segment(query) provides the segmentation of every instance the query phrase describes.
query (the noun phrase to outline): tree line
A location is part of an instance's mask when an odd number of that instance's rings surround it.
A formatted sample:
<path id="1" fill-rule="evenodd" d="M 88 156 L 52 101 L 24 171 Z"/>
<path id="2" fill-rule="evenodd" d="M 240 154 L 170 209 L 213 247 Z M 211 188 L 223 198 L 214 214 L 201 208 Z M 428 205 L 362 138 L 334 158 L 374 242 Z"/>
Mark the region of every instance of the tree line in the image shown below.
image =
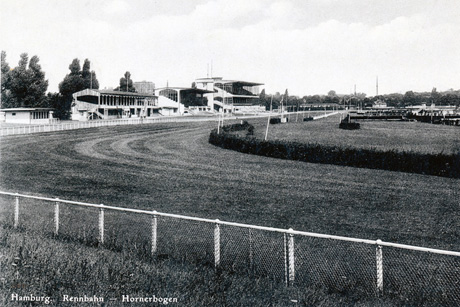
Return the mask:
<path id="1" fill-rule="evenodd" d="M 21 53 L 17 67 L 11 68 L 6 60 L 6 52 L 1 50 L 1 103 L 0 108 L 33 107 L 54 108 L 56 118 L 69 119 L 70 115 L 73 93 L 86 89 L 99 89 L 99 84 L 95 71 L 90 69 L 90 59 L 85 59 L 82 68 L 79 59 L 75 58 L 68 67 L 70 71 L 59 84 L 59 93 L 47 93 L 48 83 L 39 63 L 39 57 L 35 55 L 30 58 L 27 53 Z M 419 92 L 407 91 L 404 95 L 397 93 L 368 97 L 363 93 L 348 95 L 337 94 L 333 89 L 325 95 L 291 96 L 286 89 L 285 93 L 266 94 L 264 89 L 260 94 L 260 104 L 264 105 L 267 110 L 271 108 L 278 109 L 281 104 L 288 110 L 300 110 L 307 105 L 328 105 L 333 104 L 345 106 L 353 106 L 362 107 L 371 106 L 376 102 L 383 102 L 392 107 L 402 107 L 421 104 L 451 105 L 460 106 L 460 90 L 451 90 L 439 93 L 434 87 L 431 92 Z M 119 85 L 113 90 L 118 91 L 136 92 L 130 72 L 128 70 L 120 80 Z"/>
<path id="2" fill-rule="evenodd" d="M 72 98 L 73 93 L 86 89 L 99 89 L 99 83 L 95 71 L 90 68 L 91 64 L 89 59 L 84 60 L 82 67 L 78 58 L 73 59 L 69 67 L 70 71 L 59 84 L 59 93 L 47 93 L 48 83 L 39 63 L 39 57 L 35 55 L 30 58 L 27 53 L 21 53 L 17 67 L 10 67 L 6 59 L 6 52 L 1 50 L 1 104 L 0 108 L 16 108 L 21 107 L 44 108 L 53 108 L 55 116 L 60 119 L 69 119 L 71 110 Z M 136 92 L 129 72 L 126 72 L 124 76 L 120 79 L 120 83 L 118 87 L 113 90 L 117 91 L 123 91 Z"/>
<path id="3" fill-rule="evenodd" d="M 300 97 L 298 96 L 290 96 L 286 90 L 285 95 L 278 92 L 274 94 L 266 94 L 264 89 L 260 94 L 260 102 L 268 111 L 271 105 L 273 109 L 279 108 L 281 104 L 288 110 L 302 110 L 303 107 L 310 105 L 329 105 L 334 104 L 339 106 L 370 107 L 376 103 L 386 103 L 388 107 L 403 108 L 407 106 L 426 104 L 430 104 L 441 105 L 460 106 L 460 90 L 455 90 L 451 89 L 443 92 L 438 92 L 434 87 L 431 92 L 418 92 L 408 91 L 404 94 L 396 93 L 366 97 L 366 93 L 359 93 L 346 95 L 338 94 L 332 90 L 325 95 L 312 95 Z"/>

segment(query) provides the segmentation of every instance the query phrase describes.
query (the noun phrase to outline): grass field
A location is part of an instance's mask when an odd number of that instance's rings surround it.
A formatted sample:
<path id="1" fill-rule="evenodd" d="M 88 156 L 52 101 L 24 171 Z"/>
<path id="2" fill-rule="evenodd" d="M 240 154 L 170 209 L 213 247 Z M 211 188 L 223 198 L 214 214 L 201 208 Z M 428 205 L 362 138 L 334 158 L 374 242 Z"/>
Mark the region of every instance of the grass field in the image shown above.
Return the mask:
<path id="1" fill-rule="evenodd" d="M 380 121 L 376 120 L 360 121 L 361 129 L 352 131 L 339 129 L 340 114 L 315 121 L 303 122 L 301 115 L 295 123 L 296 115 L 290 115 L 290 120 L 288 124 L 270 125 L 269 136 L 270 140 L 285 139 L 301 142 L 315 143 L 327 145 L 333 145 L 345 147 L 355 147 L 368 149 L 373 148 L 381 150 L 413 151 L 423 153 L 443 153 L 447 154 L 454 153 L 460 153 L 460 132 L 458 127 L 442 125 L 434 125 L 426 123 L 402 121 Z M 256 126 L 256 137 L 264 139 L 265 133 L 266 121 L 260 120 L 254 122 Z"/>
<path id="2" fill-rule="evenodd" d="M 183 123 L 134 126 L 107 127 L 3 138 L 0 144 L 0 186 L 2 190 L 117 206 L 130 207 L 267 226 L 389 241 L 445 249 L 456 250 L 460 242 L 458 202 L 459 196 L 459 180 L 421 175 L 296 162 L 253 156 L 220 149 L 207 143 L 209 132 L 216 125 L 208 123 Z M 196 292 L 195 302 L 200 298 L 209 304 L 214 296 L 201 275 L 188 274 L 197 270 L 186 266 L 177 272 L 166 271 L 166 275 L 184 274 L 183 284 L 178 285 L 166 278 L 163 283 L 170 285 L 170 293 L 185 288 L 189 299 Z M 256 288 L 248 286 L 247 281 L 237 279 L 229 286 L 228 297 L 222 298 L 225 302 L 238 302 L 237 292 L 246 290 L 247 300 L 242 298 L 241 302 L 269 295 L 261 291 L 269 286 L 263 282 Z M 11 257 L 17 253 L 20 246 L 28 240 L 36 252 L 31 259 L 39 258 L 40 251 L 35 240 L 4 227 L 9 239 L 2 242 L 2 254 Z M 330 306 L 344 299 L 336 294 L 321 296 L 322 291 L 295 295 L 305 303 L 318 301 Z M 271 286 L 271 297 L 260 302 L 261 307 L 268 302 L 281 306 L 290 293 L 288 289 L 275 289 Z M 64 245 L 48 238 L 40 238 L 48 248 L 66 252 L 67 248 L 76 249 L 75 245 Z M 40 270 L 47 270 L 48 263 L 54 263 L 55 258 L 50 254 L 47 260 L 33 260 Z M 110 259 L 121 257 L 118 251 L 95 251 Z M 270 126 L 270 137 L 275 137 L 277 129 L 286 129 L 288 125 Z M 311 129 L 309 125 L 319 125 L 321 122 L 288 124 Z M 90 257 L 95 248 L 81 247 L 85 256 Z M 151 289 L 146 280 L 139 280 L 133 284 Z M 256 120 L 256 133 L 261 133 L 264 121 Z M 80 263 L 75 255 L 66 254 L 70 263 Z M 164 271 L 164 267 L 150 266 L 145 270 Z M 71 284 L 64 289 L 79 287 Z M 9 262 L 4 259 L 2 265 L 7 266 Z M 99 291 L 117 291 L 107 289 Z"/>

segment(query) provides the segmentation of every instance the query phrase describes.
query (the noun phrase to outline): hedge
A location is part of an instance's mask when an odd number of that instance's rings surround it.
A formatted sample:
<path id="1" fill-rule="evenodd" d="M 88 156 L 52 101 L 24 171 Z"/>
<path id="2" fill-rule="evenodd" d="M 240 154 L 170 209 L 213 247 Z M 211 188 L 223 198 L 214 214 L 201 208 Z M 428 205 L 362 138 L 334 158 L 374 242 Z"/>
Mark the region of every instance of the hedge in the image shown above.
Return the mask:
<path id="1" fill-rule="evenodd" d="M 246 153 L 276 158 L 304 161 L 312 163 L 320 163 L 365 168 L 405 172 L 439 176 L 454 178 L 460 178 L 460 153 L 454 154 L 426 154 L 414 152 L 404 152 L 392 150 L 384 151 L 373 149 L 350 148 L 344 147 L 324 145 L 312 143 L 304 143 L 282 140 L 265 141 L 252 137 L 247 132 L 246 137 L 233 134 L 227 131 L 238 129 L 242 130 L 249 129 L 252 133 L 253 127 L 249 124 L 244 125 L 237 124 L 241 127 L 225 128 L 219 135 L 216 129 L 212 130 L 209 138 L 209 142 L 214 145 L 224 148 Z"/>
<path id="2" fill-rule="evenodd" d="M 342 122 L 339 124 L 339 128 L 342 129 L 351 130 L 355 130 L 360 129 L 360 123 L 352 122 Z"/>

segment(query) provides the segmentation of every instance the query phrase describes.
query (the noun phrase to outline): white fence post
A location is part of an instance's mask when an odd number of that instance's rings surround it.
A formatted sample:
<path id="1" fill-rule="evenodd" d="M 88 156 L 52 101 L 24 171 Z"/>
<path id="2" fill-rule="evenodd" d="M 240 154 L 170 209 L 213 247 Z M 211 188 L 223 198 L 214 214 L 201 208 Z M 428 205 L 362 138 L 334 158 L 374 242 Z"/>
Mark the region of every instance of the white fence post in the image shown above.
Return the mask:
<path id="1" fill-rule="evenodd" d="M 217 218 L 216 221 L 214 231 L 214 250 L 215 262 L 215 266 L 216 268 L 220 266 L 220 226 L 219 224 L 220 222 Z"/>
<path id="2" fill-rule="evenodd" d="M 56 198 L 55 207 L 55 213 L 54 217 L 55 223 L 55 235 L 58 235 L 59 231 L 59 200 L 60 199 Z"/>
<path id="3" fill-rule="evenodd" d="M 14 228 L 17 228 L 19 224 L 19 198 L 17 195 L 15 198 L 14 219 Z M 16 194 L 18 194 L 17 192 Z"/>
<path id="4" fill-rule="evenodd" d="M 151 248 L 151 255 L 154 256 L 157 252 L 157 227 L 158 223 L 157 218 L 156 211 L 153 211 L 154 215 L 153 214 L 152 222 L 151 227 L 152 225 Z"/>
<path id="5" fill-rule="evenodd" d="M 376 244 L 377 242 L 376 253 L 376 259 L 377 279 L 377 294 L 379 295 L 383 293 L 383 259 L 382 246 L 380 245 L 382 241 L 377 239 Z"/>
<path id="6" fill-rule="evenodd" d="M 288 240 L 288 265 L 289 271 L 288 275 L 289 281 L 289 285 L 292 286 L 294 282 L 295 278 L 295 266 L 294 239 L 294 235 L 292 234 L 293 230 L 294 229 L 290 228 L 289 231 L 290 232 Z"/>
<path id="7" fill-rule="evenodd" d="M 102 204 L 100 205 L 99 218 L 99 240 L 100 244 L 104 244 L 104 207 L 103 209 L 104 205 Z"/>
<path id="8" fill-rule="evenodd" d="M 284 277 L 286 286 L 288 286 L 288 263 L 287 246 L 287 234 L 285 233 L 283 233 L 283 238 L 284 256 L 284 269 L 285 275 Z"/>

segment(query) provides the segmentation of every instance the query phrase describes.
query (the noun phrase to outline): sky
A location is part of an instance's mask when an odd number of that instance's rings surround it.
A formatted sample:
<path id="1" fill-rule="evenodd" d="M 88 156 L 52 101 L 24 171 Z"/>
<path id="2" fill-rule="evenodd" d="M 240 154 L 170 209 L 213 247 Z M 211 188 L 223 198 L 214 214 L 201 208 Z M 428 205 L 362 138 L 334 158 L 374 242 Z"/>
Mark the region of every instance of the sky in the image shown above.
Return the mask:
<path id="1" fill-rule="evenodd" d="M 376 80 L 378 76 L 379 94 L 404 93 L 409 90 L 422 91 L 460 89 L 460 0 L 231 0 L 52 0 L 0 0 L 0 48 L 7 53 L 7 61 L 11 67 L 16 67 L 21 53 L 38 56 L 49 83 L 48 91 L 57 93 L 59 84 L 69 72 L 69 64 L 77 57 L 81 63 L 87 58 L 91 61 L 91 69 L 95 71 L 101 88 L 116 87 L 126 71 L 130 72 L 134 81 L 153 81 L 157 87 L 172 86 L 190 86 L 196 78 L 214 76 L 230 79 L 264 83 L 267 93 L 283 92 L 288 88 L 289 94 L 301 96 L 327 93 L 332 90 L 339 94 L 349 94 L 354 91 L 366 93 L 368 97 L 376 95 Z"/>

